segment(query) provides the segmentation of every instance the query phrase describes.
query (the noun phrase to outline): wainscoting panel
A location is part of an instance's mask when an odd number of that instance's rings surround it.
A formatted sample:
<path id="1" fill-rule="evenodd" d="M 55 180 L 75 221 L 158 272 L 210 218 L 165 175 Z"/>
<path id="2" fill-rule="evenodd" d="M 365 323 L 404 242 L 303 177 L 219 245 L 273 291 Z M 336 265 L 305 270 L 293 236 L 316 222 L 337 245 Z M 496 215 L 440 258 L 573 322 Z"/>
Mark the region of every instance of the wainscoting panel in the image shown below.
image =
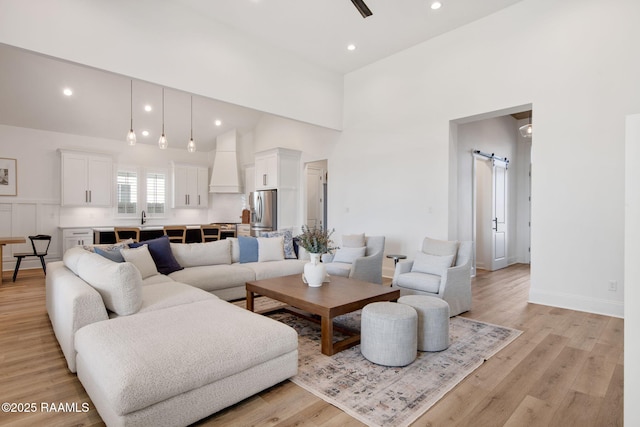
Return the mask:
<path id="1" fill-rule="evenodd" d="M 45 201 L 16 201 L 0 204 L 0 236 L 23 236 L 28 242 L 24 244 L 6 245 L 3 252 L 3 270 L 13 270 L 15 266 L 15 259 L 12 255 L 17 252 L 30 252 L 32 248 L 28 239 L 28 235 L 47 234 L 53 236 L 46 261 L 52 261 L 61 259 L 61 233 L 58 227 L 59 221 L 59 202 Z M 25 258 L 20 268 L 41 268 L 39 260 L 35 258 Z"/>
<path id="2" fill-rule="evenodd" d="M 11 236 L 11 232 L 12 214 L 11 216 L 12 209 L 12 205 L 7 203 L 2 203 L 0 206 L 0 235 L 5 237 Z M 8 250 L 11 246 L 7 246 L 4 250 Z"/>

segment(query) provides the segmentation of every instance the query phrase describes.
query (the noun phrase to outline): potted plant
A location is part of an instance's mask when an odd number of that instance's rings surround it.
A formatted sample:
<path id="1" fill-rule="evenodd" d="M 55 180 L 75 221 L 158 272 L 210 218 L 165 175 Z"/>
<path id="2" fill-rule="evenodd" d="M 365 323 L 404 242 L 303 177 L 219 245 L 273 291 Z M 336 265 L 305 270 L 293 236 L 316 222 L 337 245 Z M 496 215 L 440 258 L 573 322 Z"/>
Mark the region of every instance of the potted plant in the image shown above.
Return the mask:
<path id="1" fill-rule="evenodd" d="M 330 238 L 334 231 L 316 227 L 310 227 L 303 225 L 301 234 L 296 237 L 299 246 L 303 248 L 309 253 L 311 261 L 304 266 L 304 272 L 303 279 L 309 286 L 314 287 L 321 286 L 326 276 L 326 268 L 320 261 L 322 254 L 327 253 L 334 249 L 333 242 Z"/>

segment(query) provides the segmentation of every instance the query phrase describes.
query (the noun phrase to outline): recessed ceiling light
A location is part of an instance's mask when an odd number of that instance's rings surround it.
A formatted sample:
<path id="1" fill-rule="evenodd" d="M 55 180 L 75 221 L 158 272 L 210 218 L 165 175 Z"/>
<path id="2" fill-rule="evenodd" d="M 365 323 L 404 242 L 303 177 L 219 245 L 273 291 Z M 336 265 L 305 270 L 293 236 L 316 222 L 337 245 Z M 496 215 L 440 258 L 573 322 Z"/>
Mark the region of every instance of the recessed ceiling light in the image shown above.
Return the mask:
<path id="1" fill-rule="evenodd" d="M 63 90 L 63 94 L 66 96 L 71 96 L 73 93 L 72 89 L 68 88 L 66 88 Z"/>
<path id="2" fill-rule="evenodd" d="M 142 135 L 146 137 L 149 136 L 149 131 L 145 130 L 143 130 L 142 133 Z"/>
<path id="3" fill-rule="evenodd" d="M 356 49 L 356 45 L 354 44 L 350 44 L 347 46 L 347 50 L 352 51 L 354 51 Z"/>
<path id="4" fill-rule="evenodd" d="M 432 8 L 430 9 L 436 10 L 442 7 L 442 3 L 438 1 L 436 1 L 432 3 L 430 7 Z"/>
<path id="5" fill-rule="evenodd" d="M 153 111 L 152 110 L 152 109 L 151 105 L 148 105 L 148 104 L 144 106 L 144 110 L 147 112 Z"/>
<path id="6" fill-rule="evenodd" d="M 218 127 L 222 125 L 222 121 L 218 119 L 214 122 L 216 127 L 217 125 Z"/>

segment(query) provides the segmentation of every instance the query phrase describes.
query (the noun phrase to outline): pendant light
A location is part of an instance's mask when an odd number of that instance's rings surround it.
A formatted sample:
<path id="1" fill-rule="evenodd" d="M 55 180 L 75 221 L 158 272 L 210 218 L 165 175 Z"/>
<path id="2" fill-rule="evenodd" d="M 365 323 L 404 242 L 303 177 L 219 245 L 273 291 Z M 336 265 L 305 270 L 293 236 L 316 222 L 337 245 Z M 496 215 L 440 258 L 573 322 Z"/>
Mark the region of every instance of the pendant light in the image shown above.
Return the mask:
<path id="1" fill-rule="evenodd" d="M 532 136 L 532 125 L 531 121 L 532 117 L 532 111 L 530 111 L 529 114 L 529 123 L 520 127 L 519 130 L 522 137 L 527 138 L 531 138 Z"/>
<path id="2" fill-rule="evenodd" d="M 196 145 L 193 138 L 193 97 L 191 96 L 191 136 L 189 141 L 187 145 L 187 149 L 189 153 L 192 153 L 196 151 Z"/>
<path id="3" fill-rule="evenodd" d="M 133 129 L 132 120 L 133 122 L 132 115 L 132 80 L 131 80 L 130 101 L 130 130 L 128 134 L 127 135 L 126 140 L 129 146 L 134 146 L 136 143 L 136 137 L 135 133 Z"/>
<path id="4" fill-rule="evenodd" d="M 161 136 L 158 141 L 158 145 L 160 149 L 166 149 L 168 145 L 167 139 L 165 135 L 164 126 L 164 88 L 162 88 L 162 132 Z"/>

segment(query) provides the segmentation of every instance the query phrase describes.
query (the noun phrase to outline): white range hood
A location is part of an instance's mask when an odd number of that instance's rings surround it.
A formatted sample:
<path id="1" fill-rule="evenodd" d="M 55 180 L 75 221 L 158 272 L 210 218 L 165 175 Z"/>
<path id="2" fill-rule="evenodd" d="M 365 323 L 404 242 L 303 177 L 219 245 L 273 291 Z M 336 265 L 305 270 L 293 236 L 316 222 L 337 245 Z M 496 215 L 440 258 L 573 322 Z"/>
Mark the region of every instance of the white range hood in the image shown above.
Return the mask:
<path id="1" fill-rule="evenodd" d="M 236 142 L 237 136 L 236 129 L 216 137 L 216 150 L 210 184 L 210 193 L 242 193 L 242 188 L 240 183 L 236 148 Z"/>

